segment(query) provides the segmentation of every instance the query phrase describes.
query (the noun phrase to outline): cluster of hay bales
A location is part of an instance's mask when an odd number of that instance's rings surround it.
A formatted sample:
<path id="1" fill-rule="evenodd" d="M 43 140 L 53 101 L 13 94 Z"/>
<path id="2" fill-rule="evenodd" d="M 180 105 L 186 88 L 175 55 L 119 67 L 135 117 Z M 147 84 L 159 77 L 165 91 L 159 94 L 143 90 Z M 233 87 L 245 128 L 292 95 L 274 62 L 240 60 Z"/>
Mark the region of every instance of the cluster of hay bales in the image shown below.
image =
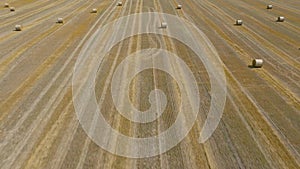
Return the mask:
<path id="1" fill-rule="evenodd" d="M 4 3 L 4 8 L 9 8 L 11 12 L 12 10 L 12 12 L 15 11 L 15 7 L 10 7 L 9 3 Z"/>
<path id="2" fill-rule="evenodd" d="M 15 25 L 15 31 L 21 31 L 22 29 L 22 25 Z"/>
<path id="3" fill-rule="evenodd" d="M 161 22 L 161 28 L 167 28 L 167 23 L 165 22 Z"/>
<path id="4" fill-rule="evenodd" d="M 283 16 L 279 16 L 278 18 L 277 16 L 277 22 L 284 22 L 285 18 Z M 267 7 L 267 9 L 273 9 L 273 5 L 272 4 L 268 4 Z"/>
<path id="5" fill-rule="evenodd" d="M 252 62 L 252 67 L 255 68 L 261 68 L 263 64 L 263 60 L 261 59 L 254 59 Z M 285 17 L 284 16 L 280 16 L 277 18 L 277 22 L 283 22 L 285 21 Z M 237 19 L 235 25 L 237 25 L 241 26 L 243 23 L 244 22 L 240 19 Z M 272 4 L 268 4 L 267 7 L 267 9 L 273 9 L 273 5 Z M 300 51 L 300 48 L 299 49 Z"/>
<path id="6" fill-rule="evenodd" d="M 261 68 L 263 65 L 263 60 L 261 59 L 254 59 L 253 58 L 251 67 L 256 68 Z M 240 19 L 237 19 L 235 25 L 241 26 L 243 23 L 244 22 Z M 283 22 L 285 18 L 283 16 L 279 16 L 277 19 L 278 22 Z M 272 9 L 273 7 L 273 5 L 269 4 L 268 6 L 267 4 L 267 9 Z"/>
<path id="7" fill-rule="evenodd" d="M 285 21 L 285 17 L 281 16 L 277 17 L 277 20 L 275 21 L 280 22 L 284 22 Z M 242 23 L 242 20 L 236 20 L 236 25 L 242 25 L 243 21 Z M 273 5 L 272 4 L 268 4 L 267 7 L 267 9 L 273 9 Z"/>
<path id="8" fill-rule="evenodd" d="M 15 29 L 13 30 L 18 31 L 22 31 L 22 25 L 15 25 Z M 60 18 L 57 18 L 57 22 L 55 23 L 60 23 L 60 24 L 64 23 L 64 19 L 62 17 L 58 17 Z M 93 8 L 91 12 L 92 13 L 97 13 L 98 12 L 97 8 Z M 10 4 L 6 3 L 5 2 L 4 7 L 8 8 L 9 6 L 9 5 Z M 10 10 L 11 11 L 15 11 L 15 7 L 11 7 L 9 8 Z M 122 4 L 122 2 L 119 2 L 118 5 L 121 6 Z"/>
<path id="9" fill-rule="evenodd" d="M 22 25 L 18 25 L 20 24 L 16 25 L 15 26 L 15 31 L 22 31 L 23 28 Z M 64 23 L 63 18 L 57 18 L 57 23 L 63 23 L 63 21 Z"/>

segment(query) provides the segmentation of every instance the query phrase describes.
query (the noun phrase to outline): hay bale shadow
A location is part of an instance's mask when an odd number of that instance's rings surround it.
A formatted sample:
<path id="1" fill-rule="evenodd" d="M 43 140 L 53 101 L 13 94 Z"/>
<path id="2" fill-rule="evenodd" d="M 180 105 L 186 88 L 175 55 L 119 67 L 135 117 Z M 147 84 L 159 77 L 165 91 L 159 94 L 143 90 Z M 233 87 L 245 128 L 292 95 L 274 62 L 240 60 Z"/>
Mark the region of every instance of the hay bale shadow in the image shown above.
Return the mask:
<path id="1" fill-rule="evenodd" d="M 258 66 L 248 65 L 248 68 L 253 69 L 258 69 L 262 68 L 262 66 Z"/>
<path id="2" fill-rule="evenodd" d="M 242 25 L 234 23 L 233 25 L 239 27 L 243 26 Z"/>
<path id="3" fill-rule="evenodd" d="M 248 68 L 252 69 L 255 68 L 253 65 L 248 65 Z"/>

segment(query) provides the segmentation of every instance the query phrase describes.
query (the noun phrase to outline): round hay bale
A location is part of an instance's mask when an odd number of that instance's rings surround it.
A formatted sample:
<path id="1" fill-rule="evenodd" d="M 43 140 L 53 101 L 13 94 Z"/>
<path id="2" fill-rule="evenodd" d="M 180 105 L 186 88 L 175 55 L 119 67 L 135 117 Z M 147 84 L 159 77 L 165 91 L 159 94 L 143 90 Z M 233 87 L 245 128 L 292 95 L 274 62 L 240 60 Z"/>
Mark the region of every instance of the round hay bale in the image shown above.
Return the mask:
<path id="1" fill-rule="evenodd" d="M 63 21 L 64 23 L 63 18 L 58 18 L 57 21 L 57 23 L 63 23 Z"/>
<path id="2" fill-rule="evenodd" d="M 277 19 L 278 22 L 284 22 L 285 18 L 283 16 L 279 16 Z"/>
<path id="3" fill-rule="evenodd" d="M 236 21 L 236 25 L 242 25 L 243 23 L 244 22 L 240 19 L 239 19 L 237 20 Z"/>
<path id="4" fill-rule="evenodd" d="M 177 5 L 177 9 L 182 9 L 182 5 L 178 4 L 180 5 Z"/>
<path id="5" fill-rule="evenodd" d="M 162 22 L 161 24 L 161 28 L 167 28 L 167 23 L 166 22 Z"/>
<path id="6" fill-rule="evenodd" d="M 95 8 L 93 8 L 92 11 L 92 13 L 97 13 L 97 9 Z"/>
<path id="7" fill-rule="evenodd" d="M 267 9 L 272 9 L 273 7 L 270 3 L 268 6 L 267 4 Z"/>
<path id="8" fill-rule="evenodd" d="M 257 68 L 261 68 L 263 65 L 263 60 L 261 59 L 254 59 L 252 62 L 252 67 Z"/>
<path id="9" fill-rule="evenodd" d="M 117 6 L 122 6 L 122 2 L 120 0 L 117 4 Z"/>
<path id="10" fill-rule="evenodd" d="M 9 7 L 9 3 L 4 3 L 4 7 L 7 8 Z"/>
<path id="11" fill-rule="evenodd" d="M 20 25 L 15 25 L 15 31 L 21 31 L 22 30 L 22 26 Z"/>
<path id="12" fill-rule="evenodd" d="M 14 7 L 10 7 L 10 11 L 15 11 L 15 8 Z"/>

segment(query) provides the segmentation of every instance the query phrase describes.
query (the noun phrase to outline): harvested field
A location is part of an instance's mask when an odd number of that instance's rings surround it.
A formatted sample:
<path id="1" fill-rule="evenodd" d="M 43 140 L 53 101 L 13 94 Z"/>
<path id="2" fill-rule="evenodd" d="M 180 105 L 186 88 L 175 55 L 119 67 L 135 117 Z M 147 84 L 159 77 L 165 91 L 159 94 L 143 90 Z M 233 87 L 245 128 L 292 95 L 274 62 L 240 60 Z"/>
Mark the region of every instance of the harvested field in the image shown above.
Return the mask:
<path id="1" fill-rule="evenodd" d="M 0 7 L 0 163 L 2 169 L 37 168 L 61 169 L 90 168 L 147 168 L 176 169 L 189 168 L 193 169 L 204 168 L 300 168 L 300 7 L 299 0 L 278 0 L 274 1 L 254 0 L 141 0 L 79 0 L 75 1 L 67 0 L 10 0 L 9 5 L 15 7 L 16 11 L 10 12 L 9 8 Z M 199 91 L 200 101 L 199 114 L 190 131 L 183 140 L 167 151 L 151 157 L 139 158 L 130 158 L 116 155 L 103 149 L 94 142 L 79 122 L 74 105 L 75 98 L 82 96 L 73 90 L 73 79 L 76 62 L 86 46 L 92 46 L 89 40 L 99 28 L 114 21 L 120 17 L 143 12 L 157 12 L 170 14 L 189 21 L 205 34 L 210 41 L 205 48 L 212 48 L 219 55 L 226 78 L 227 95 L 222 119 L 211 137 L 205 143 L 199 143 L 200 132 L 208 115 L 213 97 L 210 76 L 205 64 L 188 46 L 177 39 L 153 33 L 135 35 L 118 42 L 103 59 L 96 74 L 94 92 L 103 117 L 112 128 L 125 136 L 137 138 L 153 137 L 165 131 L 175 123 L 181 109 L 182 98 L 181 85 L 170 74 L 158 69 L 146 69 L 135 76 L 129 85 L 128 92 L 130 102 L 138 111 L 147 111 L 151 106 L 148 96 L 156 88 L 165 93 L 167 103 L 162 115 L 155 120 L 148 123 L 133 122 L 121 115 L 114 103 L 111 88 L 114 72 L 126 57 L 140 50 L 152 48 L 163 48 L 179 56 L 186 64 L 193 74 Z M 151 23 L 157 19 L 157 29 L 167 34 L 175 26 L 162 17 L 146 21 L 138 17 L 133 20 L 134 24 L 124 27 L 113 27 L 104 34 L 99 50 L 115 36 L 115 30 L 124 30 L 133 33 L 133 27 L 142 28 L 144 23 Z M 133 66 L 124 67 L 119 83 L 121 87 L 132 71 L 137 70 L 146 63 L 137 59 Z M 170 62 L 167 58 L 161 63 L 175 71 L 184 83 L 189 83 L 178 62 Z M 113 137 L 112 133 L 105 133 L 100 137 L 109 138 L 109 145 L 113 147 L 120 145 L 120 138 Z M 126 106 L 125 98 L 126 90 L 122 90 L 118 102 L 122 106 Z M 259 68 L 252 67 L 253 59 L 263 59 L 263 66 Z M 153 149 L 161 150 L 166 140 L 159 140 Z M 63 24 L 55 24 L 56 18 L 63 18 Z M 236 26 L 236 19 L 242 19 L 242 26 Z M 22 25 L 22 31 L 15 31 L 15 25 Z M 284 16 L 284 22 L 277 22 L 278 16 Z M 160 64 L 158 59 L 152 59 L 152 64 Z M 129 143 L 123 149 L 133 150 Z M 272 9 L 267 9 L 268 4 L 272 4 Z M 168 25 L 161 26 L 164 21 Z M 185 112 L 184 116 L 188 116 L 189 112 Z M 175 25 L 180 28 L 185 25 Z M 91 127 L 96 126 L 91 121 Z M 174 139 L 180 136 L 174 135 Z M 164 100 L 156 95 L 158 99 Z"/>

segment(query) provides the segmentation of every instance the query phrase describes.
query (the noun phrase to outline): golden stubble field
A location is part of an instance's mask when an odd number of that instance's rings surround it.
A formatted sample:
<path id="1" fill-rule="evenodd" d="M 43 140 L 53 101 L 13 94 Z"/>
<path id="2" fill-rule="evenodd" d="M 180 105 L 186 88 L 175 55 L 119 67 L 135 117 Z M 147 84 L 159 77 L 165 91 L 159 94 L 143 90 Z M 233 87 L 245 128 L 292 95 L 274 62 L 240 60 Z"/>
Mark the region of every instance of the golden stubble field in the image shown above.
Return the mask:
<path id="1" fill-rule="evenodd" d="M 300 12 L 298 0 L 278 0 L 272 2 L 273 9 L 266 10 L 269 1 L 259 0 L 201 0 L 123 0 L 123 6 L 117 6 L 118 1 L 98 0 L 59 0 L 55 1 L 45 0 L 13 0 L 8 3 L 16 9 L 13 13 L 8 8 L 0 7 L 0 160 L 0 168 L 73 168 L 198 168 L 300 168 Z M 201 99 L 199 115 L 187 137 L 173 148 L 165 153 L 153 157 L 137 159 L 117 156 L 102 149 L 89 138 L 78 121 L 74 108 L 72 98 L 77 96 L 72 91 L 72 77 L 75 63 L 86 38 L 90 37 L 96 29 L 122 16 L 141 12 L 160 12 L 176 15 L 192 22 L 209 38 L 222 60 L 227 82 L 227 95 L 224 113 L 218 127 L 210 139 L 202 145 L 198 143 L 199 133 L 207 115 L 211 100 L 210 85 L 208 74 L 202 62 L 187 46 L 176 40 L 168 37 L 152 34 L 139 35 L 128 38 L 116 45 L 105 58 L 98 71 L 95 87 L 98 102 L 103 105 L 103 114 L 108 123 L 122 134 L 137 138 L 154 136 L 170 127 L 176 119 L 182 99 L 177 82 L 169 75 L 161 70 L 149 69 L 136 76 L 130 84 L 129 96 L 132 103 L 137 109 L 144 111 L 149 108 L 148 95 L 155 88 L 162 89 L 168 98 L 168 104 L 162 116 L 153 122 L 145 124 L 134 123 L 120 115 L 113 104 L 110 92 L 111 77 L 116 68 L 127 55 L 141 49 L 162 47 L 178 55 L 191 69 L 197 82 Z M 254 58 L 262 58 L 265 65 L 260 69 L 254 69 L 249 66 Z M 16 24 L 23 25 L 22 31 L 13 31 Z M 243 26 L 234 25 L 236 19 L 243 19 Z M 283 22 L 276 22 L 277 17 L 282 15 L 287 19 Z M 64 24 L 56 23 L 58 17 L 63 17 Z M 135 67 L 130 67 L 122 73 L 126 78 L 128 71 Z M 110 144 L 118 144 L 118 138 L 114 138 Z M 170 64 L 174 68 L 180 70 L 175 62 Z M 91 13 L 92 8 L 98 8 L 98 13 Z M 183 9 L 176 9 L 177 4 L 181 4 Z M 111 36 L 101 40 L 105 43 Z"/>

